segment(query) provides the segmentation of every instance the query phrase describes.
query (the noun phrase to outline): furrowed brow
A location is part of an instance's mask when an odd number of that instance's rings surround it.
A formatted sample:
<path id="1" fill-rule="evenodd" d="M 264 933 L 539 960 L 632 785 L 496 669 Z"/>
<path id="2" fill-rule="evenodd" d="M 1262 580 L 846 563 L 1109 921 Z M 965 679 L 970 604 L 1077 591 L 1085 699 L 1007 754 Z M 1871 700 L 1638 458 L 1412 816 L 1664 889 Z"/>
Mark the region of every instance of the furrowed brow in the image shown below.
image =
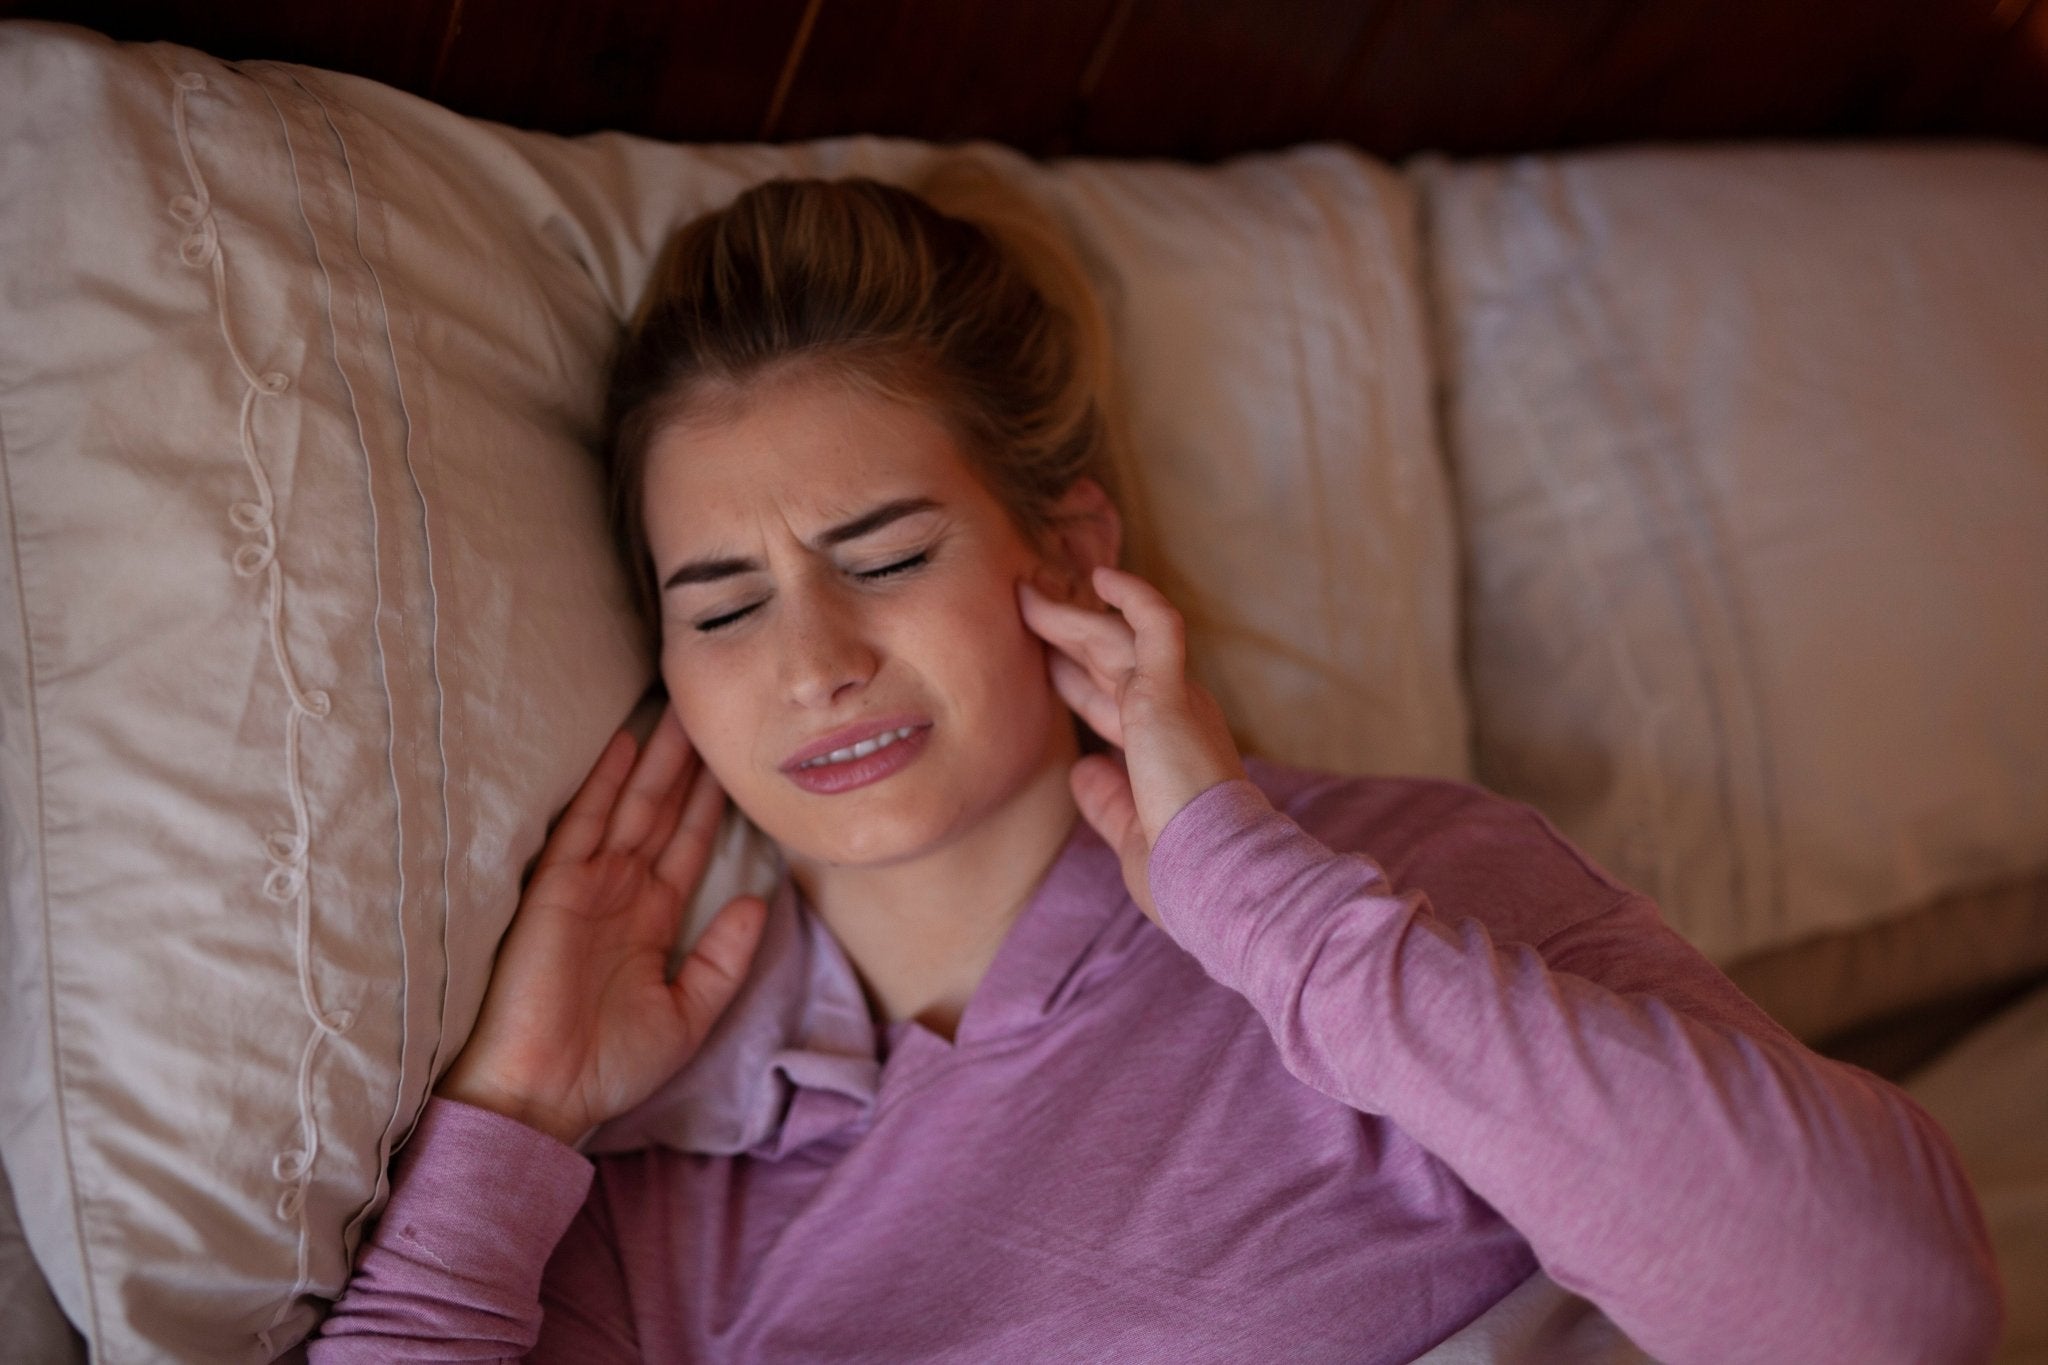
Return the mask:
<path id="1" fill-rule="evenodd" d="M 812 543 L 815 548 L 832 547 L 860 538 L 903 518 L 922 512 L 938 509 L 939 503 L 927 497 L 908 497 L 885 503 L 849 521 L 822 532 Z"/>
<path id="2" fill-rule="evenodd" d="M 744 558 L 708 558 L 689 562 L 679 567 L 664 581 L 663 591 L 685 585 L 711 582 L 757 570 L 761 567 L 758 561 Z"/>
<path id="3" fill-rule="evenodd" d="M 822 532 L 811 541 L 813 548 L 823 549 L 838 546 L 873 533 L 905 517 L 939 509 L 940 504 L 931 498 L 918 496 L 892 500 Z M 761 570 L 760 561 L 742 557 L 712 557 L 687 562 L 673 571 L 663 582 L 663 591 L 682 585 L 706 583 Z"/>

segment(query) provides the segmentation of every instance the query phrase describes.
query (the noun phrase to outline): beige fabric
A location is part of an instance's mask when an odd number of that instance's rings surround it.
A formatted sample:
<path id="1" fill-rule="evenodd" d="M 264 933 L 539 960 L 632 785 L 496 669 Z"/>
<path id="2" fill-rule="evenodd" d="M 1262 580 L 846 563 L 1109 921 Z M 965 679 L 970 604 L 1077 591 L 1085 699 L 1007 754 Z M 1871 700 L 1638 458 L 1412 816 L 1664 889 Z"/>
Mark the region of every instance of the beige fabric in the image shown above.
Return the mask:
<path id="1" fill-rule="evenodd" d="M 1442 1343 L 1416 1359 L 1413 1365 L 1616 1365 L 1655 1365 L 1655 1360 L 1639 1348 L 1594 1303 L 1566 1290 L 1539 1269 L 1498 1303 Z"/>
<path id="2" fill-rule="evenodd" d="M 1914 1077 L 1904 1088 L 1942 1124 L 1954 1141 L 1985 1214 L 2006 1294 L 2007 1329 L 1995 1359 L 1996 1365 L 2035 1365 L 2048 1359 L 2048 1138 L 2048 987 L 2022 999 Z"/>
<path id="3" fill-rule="evenodd" d="M 1637 150 L 1425 168 L 1451 448 L 1469 560 L 1469 646 L 1478 777 L 1534 804 L 1620 877 L 1652 894 L 1685 935 L 1721 962 L 1893 918 L 1962 891 L 2013 883 L 2048 867 L 2048 382 L 2048 152 L 1966 146 Z"/>
<path id="4" fill-rule="evenodd" d="M 255 1361 L 301 1337 L 339 1285 L 390 1154 L 472 1022 L 521 872 L 557 808 L 651 676 L 603 530 L 590 442 L 615 325 L 668 224 L 773 172 L 914 174 L 931 149 L 866 139 L 792 148 L 675 149 L 614 137 L 573 144 L 480 125 L 358 80 L 274 65 L 229 66 L 181 49 L 120 47 L 71 29 L 0 25 L 0 526 L 0 848 L 6 883 L 0 926 L 0 1139 L 30 1248 L 101 1360 Z M 1448 505 L 1432 441 L 1408 191 L 1389 172 L 1327 147 L 1210 169 L 1006 164 L 1074 224 L 1118 306 L 1172 554 L 1218 609 L 1198 656 L 1261 749 L 1298 760 L 1456 775 L 1465 769 Z M 772 872 L 738 826 L 713 877 L 721 895 Z"/>
<path id="5" fill-rule="evenodd" d="M 1731 964 L 1727 974 L 1747 995 L 1803 1041 L 1814 1043 L 1873 1021 L 2048 969 L 2048 874 L 1991 890 L 1962 892 L 1887 921 L 1820 935 Z"/>
<path id="6" fill-rule="evenodd" d="M 26 1244 L 4 1171 L 0 1169 L 0 1325 L 0 1365 L 82 1365 L 86 1358 L 83 1342 L 61 1312 Z"/>
<path id="7" fill-rule="evenodd" d="M 1458 652 L 1454 530 L 1434 425 L 1411 192 L 1404 182 L 1337 148 L 1309 148 L 1204 172 L 1158 164 L 1115 169 L 1076 161 L 1045 188 L 1106 267 L 1134 392 L 1133 416 L 1152 509 L 1175 567 L 1193 586 L 1191 658 L 1251 750 L 1286 762 L 1347 771 L 1469 776 L 1468 731 Z"/>
<path id="8" fill-rule="evenodd" d="M 28 1240 L 64 1307 L 106 1360 L 253 1361 L 311 1328 L 316 1301 L 342 1282 L 359 1218 L 380 1198 L 383 1166 L 472 1018 L 522 870 L 545 825 L 647 681 L 585 450 L 613 319 L 576 261 L 533 231 L 545 203 L 502 167 L 445 168 L 409 158 L 403 141 L 277 70 L 241 73 L 191 53 L 118 48 L 73 34 L 10 27 L 0 39 L 0 293 L 0 417 L 8 541 L 0 603 L 0 772 L 6 875 L 0 1136 Z"/>

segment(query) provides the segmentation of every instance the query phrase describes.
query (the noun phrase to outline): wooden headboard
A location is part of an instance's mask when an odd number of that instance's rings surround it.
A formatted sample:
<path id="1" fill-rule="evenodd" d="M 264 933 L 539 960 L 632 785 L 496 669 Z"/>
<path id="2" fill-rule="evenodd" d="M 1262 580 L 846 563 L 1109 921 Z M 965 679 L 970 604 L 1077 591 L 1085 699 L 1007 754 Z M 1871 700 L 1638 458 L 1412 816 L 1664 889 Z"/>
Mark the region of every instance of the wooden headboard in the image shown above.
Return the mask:
<path id="1" fill-rule="evenodd" d="M 1200 160 L 1314 139 L 1342 139 L 1389 158 L 1427 149 L 1470 155 L 1626 141 L 1778 137 L 1996 136 L 2048 143 L 2048 0 L 837 0 L 0 0 L 0 16 L 70 20 L 124 39 L 173 39 L 228 58 L 269 57 L 358 72 L 471 114 L 568 134 L 608 127 L 682 140 L 791 140 L 855 131 L 939 139 L 994 138 L 1035 154 L 1161 155 Z"/>

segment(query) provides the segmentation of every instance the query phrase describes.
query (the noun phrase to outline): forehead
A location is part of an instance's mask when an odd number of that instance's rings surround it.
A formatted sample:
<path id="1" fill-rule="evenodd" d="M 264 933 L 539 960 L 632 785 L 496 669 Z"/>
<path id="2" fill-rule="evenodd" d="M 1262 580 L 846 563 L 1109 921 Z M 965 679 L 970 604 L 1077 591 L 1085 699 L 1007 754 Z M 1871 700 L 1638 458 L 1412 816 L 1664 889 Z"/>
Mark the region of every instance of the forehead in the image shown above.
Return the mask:
<path id="1" fill-rule="evenodd" d="M 824 375 L 804 374 L 770 378 L 710 406 L 705 415 L 668 426 L 650 444 L 646 474 L 646 508 L 650 543 L 656 554 L 687 552 L 751 530 L 763 518 L 774 519 L 803 536 L 895 497 L 921 493 L 953 506 L 986 498 L 951 432 L 937 415 L 922 406 L 888 398 Z"/>

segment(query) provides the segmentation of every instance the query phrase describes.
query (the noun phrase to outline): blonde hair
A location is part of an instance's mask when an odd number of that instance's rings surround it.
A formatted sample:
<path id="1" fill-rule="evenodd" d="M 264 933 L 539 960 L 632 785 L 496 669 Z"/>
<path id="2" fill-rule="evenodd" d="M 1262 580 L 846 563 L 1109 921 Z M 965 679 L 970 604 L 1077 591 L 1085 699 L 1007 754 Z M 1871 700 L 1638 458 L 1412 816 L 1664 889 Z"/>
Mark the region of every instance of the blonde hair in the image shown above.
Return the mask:
<path id="1" fill-rule="evenodd" d="M 1118 505 L 1140 556 L 1151 540 L 1131 505 L 1139 491 L 1120 414 L 1108 328 L 1094 292 L 1060 229 L 1030 201 L 971 158 L 943 162 L 914 192 L 868 179 L 768 181 L 678 230 L 664 248 L 614 363 L 604 426 L 613 525 L 650 628 L 658 621 L 656 585 L 644 529 L 643 491 L 648 450 L 660 432 L 678 422 L 716 419 L 752 384 L 791 365 L 813 365 L 899 400 L 923 404 L 949 425 L 975 472 L 1027 538 L 1044 548 L 1059 498 L 1082 476 L 1094 478 Z"/>

